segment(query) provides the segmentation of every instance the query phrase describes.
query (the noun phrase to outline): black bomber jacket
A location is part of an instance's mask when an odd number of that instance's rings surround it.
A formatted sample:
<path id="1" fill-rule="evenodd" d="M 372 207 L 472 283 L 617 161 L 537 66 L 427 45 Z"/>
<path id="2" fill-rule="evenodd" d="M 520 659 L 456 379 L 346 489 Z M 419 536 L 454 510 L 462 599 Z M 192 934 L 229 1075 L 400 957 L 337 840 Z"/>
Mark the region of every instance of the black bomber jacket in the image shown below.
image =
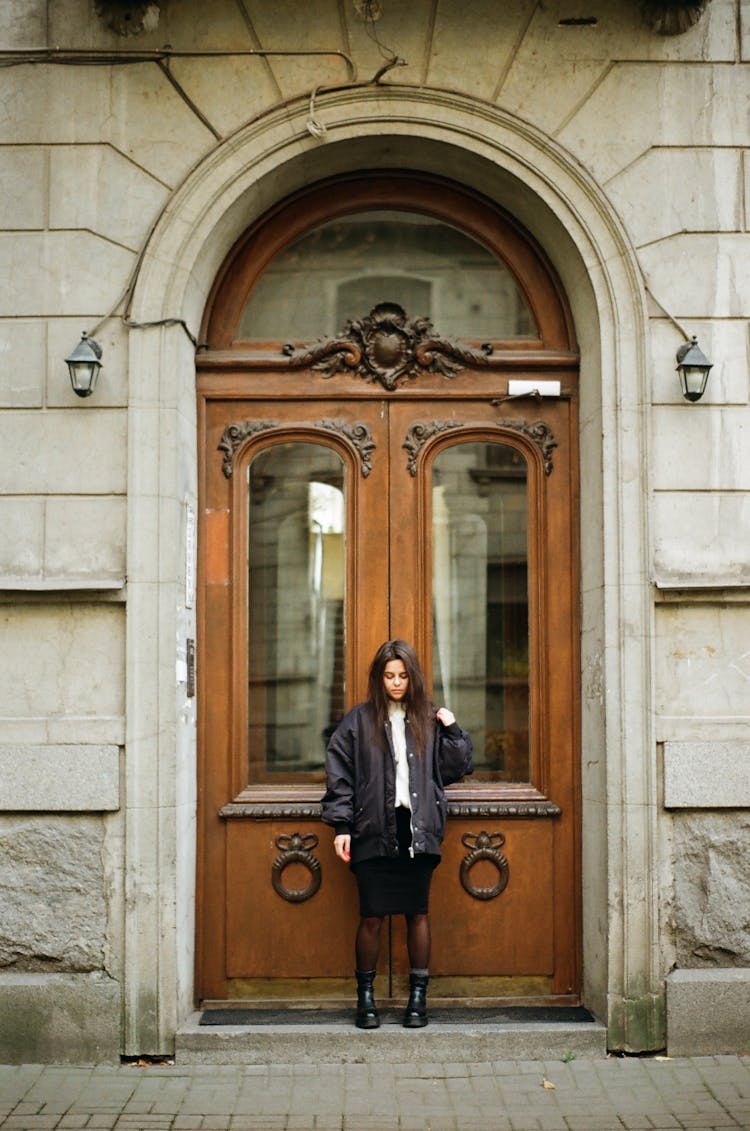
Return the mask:
<path id="1" fill-rule="evenodd" d="M 326 755 L 327 789 L 322 801 L 322 819 L 339 833 L 351 833 L 351 863 L 379 856 L 398 856 L 395 814 L 395 771 L 390 722 L 386 724 L 383 735 L 379 734 L 372 705 L 363 702 L 348 712 L 330 739 Z M 436 719 L 422 757 L 415 752 L 413 736 L 407 718 L 405 731 L 410 785 L 414 853 L 439 854 L 445 831 L 447 804 L 444 787 L 472 773 L 472 739 L 455 723 L 447 728 Z"/>

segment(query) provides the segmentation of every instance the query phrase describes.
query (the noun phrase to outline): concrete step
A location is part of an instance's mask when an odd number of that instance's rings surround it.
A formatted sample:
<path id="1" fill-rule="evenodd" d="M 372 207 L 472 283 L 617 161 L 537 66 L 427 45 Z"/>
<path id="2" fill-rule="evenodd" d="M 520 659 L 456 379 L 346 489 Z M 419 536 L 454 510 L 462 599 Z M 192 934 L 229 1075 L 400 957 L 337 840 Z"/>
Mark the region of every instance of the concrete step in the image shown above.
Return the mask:
<path id="1" fill-rule="evenodd" d="M 332 1021 L 328 1014 L 318 1022 L 307 1017 L 301 1024 L 288 1020 L 259 1024 L 200 1025 L 201 1013 L 194 1013 L 177 1033 L 176 1056 L 177 1064 L 256 1064 L 389 1062 L 393 1063 L 482 1062 L 501 1060 L 569 1060 L 580 1057 L 606 1057 L 606 1027 L 597 1022 L 531 1021 L 496 1022 L 479 1018 L 454 1023 L 445 1019 L 443 1012 L 424 1029 L 406 1030 L 401 1025 L 401 1011 L 381 1010 L 382 1026 L 376 1031 L 362 1031 L 353 1026 L 351 1014 Z"/>

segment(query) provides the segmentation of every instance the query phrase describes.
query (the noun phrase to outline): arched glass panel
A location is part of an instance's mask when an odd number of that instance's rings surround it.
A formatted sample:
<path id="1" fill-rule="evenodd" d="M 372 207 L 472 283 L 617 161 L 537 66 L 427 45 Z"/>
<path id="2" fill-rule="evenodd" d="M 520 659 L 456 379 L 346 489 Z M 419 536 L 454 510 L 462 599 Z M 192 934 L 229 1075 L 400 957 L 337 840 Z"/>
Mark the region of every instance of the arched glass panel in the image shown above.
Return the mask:
<path id="1" fill-rule="evenodd" d="M 537 332 L 531 311 L 514 278 L 503 262 L 473 238 L 441 220 L 408 211 L 362 211 L 324 223 L 305 234 L 278 254 L 254 286 L 240 320 L 238 337 L 244 340 L 286 341 L 307 340 L 339 333 L 347 320 L 364 317 L 380 301 L 400 303 L 410 318 L 429 317 L 441 335 L 466 339 L 495 340 L 535 337 Z"/>
<path id="2" fill-rule="evenodd" d="M 248 672 L 249 784 L 300 779 L 300 775 L 321 776 L 327 740 L 344 709 L 345 467 L 339 454 L 321 444 L 295 441 L 265 449 L 253 458 L 248 469 Z"/>
<path id="3" fill-rule="evenodd" d="M 530 781 L 529 740 L 529 629 L 527 573 L 528 513 L 526 462 L 518 450 L 506 444 L 477 442 L 451 446 L 438 454 L 433 464 L 432 511 L 433 577 L 433 656 L 435 700 L 448 706 L 472 735 L 475 747 L 475 779 L 516 782 Z"/>

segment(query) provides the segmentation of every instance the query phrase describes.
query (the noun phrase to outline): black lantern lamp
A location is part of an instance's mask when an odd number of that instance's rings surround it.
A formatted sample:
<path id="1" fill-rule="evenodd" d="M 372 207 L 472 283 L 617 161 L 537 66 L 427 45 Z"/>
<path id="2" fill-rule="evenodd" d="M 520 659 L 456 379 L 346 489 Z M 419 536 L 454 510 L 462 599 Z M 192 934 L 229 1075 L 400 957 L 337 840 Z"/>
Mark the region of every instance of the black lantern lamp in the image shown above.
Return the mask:
<path id="1" fill-rule="evenodd" d="M 713 364 L 704 354 L 697 344 L 697 339 L 694 335 L 689 343 L 684 343 L 678 350 L 676 355 L 677 365 L 683 395 L 685 399 L 691 402 L 696 402 L 703 396 L 706 387 L 708 376 Z"/>
<path id="2" fill-rule="evenodd" d="M 69 356 L 65 359 L 68 366 L 71 383 L 74 392 L 81 397 L 88 397 L 93 393 L 101 367 L 102 349 L 96 341 L 83 332 L 81 340 Z"/>

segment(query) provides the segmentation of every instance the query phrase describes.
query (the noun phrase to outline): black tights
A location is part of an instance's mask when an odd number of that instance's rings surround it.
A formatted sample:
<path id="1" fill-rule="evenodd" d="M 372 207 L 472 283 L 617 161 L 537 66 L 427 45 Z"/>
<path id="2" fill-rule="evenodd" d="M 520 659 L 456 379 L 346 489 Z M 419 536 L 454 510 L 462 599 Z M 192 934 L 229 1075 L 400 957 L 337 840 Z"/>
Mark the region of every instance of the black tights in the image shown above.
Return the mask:
<path id="1" fill-rule="evenodd" d="M 407 948 L 411 969 L 429 969 L 431 939 L 429 914 L 405 915 L 407 930 Z M 361 917 L 356 937 L 355 949 L 357 970 L 367 971 L 376 969 L 379 951 L 381 930 L 383 917 Z"/>

